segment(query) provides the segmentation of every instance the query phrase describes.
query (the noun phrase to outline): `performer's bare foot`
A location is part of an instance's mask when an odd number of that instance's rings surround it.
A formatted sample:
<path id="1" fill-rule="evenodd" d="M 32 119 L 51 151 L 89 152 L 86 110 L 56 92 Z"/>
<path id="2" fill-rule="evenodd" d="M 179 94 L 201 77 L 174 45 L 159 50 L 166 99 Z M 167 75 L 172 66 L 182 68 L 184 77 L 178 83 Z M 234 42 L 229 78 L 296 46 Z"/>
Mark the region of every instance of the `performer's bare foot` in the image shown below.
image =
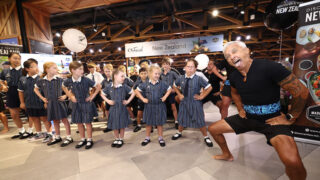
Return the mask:
<path id="1" fill-rule="evenodd" d="M 4 134 L 8 132 L 10 130 L 8 129 L 3 129 L 0 133 L 0 134 Z"/>
<path id="2" fill-rule="evenodd" d="M 212 157 L 217 160 L 222 160 L 229 161 L 230 162 L 234 160 L 233 156 L 230 154 L 224 154 L 220 155 L 216 155 Z"/>

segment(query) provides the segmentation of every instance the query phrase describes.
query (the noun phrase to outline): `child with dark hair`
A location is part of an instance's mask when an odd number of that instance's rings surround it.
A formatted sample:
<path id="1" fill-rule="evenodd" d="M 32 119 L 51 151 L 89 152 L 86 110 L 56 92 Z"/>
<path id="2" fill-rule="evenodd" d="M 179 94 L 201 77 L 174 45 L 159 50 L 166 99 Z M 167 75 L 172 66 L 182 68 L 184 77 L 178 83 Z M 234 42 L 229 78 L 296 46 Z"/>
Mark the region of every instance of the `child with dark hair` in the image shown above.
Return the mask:
<path id="1" fill-rule="evenodd" d="M 34 90 L 34 86 L 39 79 L 40 79 L 38 66 L 38 62 L 34 59 L 31 58 L 29 59 L 23 63 L 24 68 L 22 72 L 24 76 L 21 77 L 18 85 L 19 97 L 21 103 L 20 104 L 20 108 L 26 110 L 27 115 L 29 119 L 29 121 L 33 122 L 36 130 L 36 134 L 29 140 L 38 140 L 45 137 L 50 136 L 50 125 L 51 125 L 49 121 L 47 121 L 47 110 L 45 109 L 43 101 L 35 94 Z M 45 126 L 46 130 L 47 133 L 42 133 L 41 128 L 41 120 Z"/>
<path id="2" fill-rule="evenodd" d="M 137 102 L 137 110 L 138 108 L 137 117 L 137 125 L 134 130 L 134 132 L 137 132 L 141 130 L 141 120 L 143 116 L 144 104 L 141 99 L 138 99 Z M 146 82 L 148 78 L 148 73 L 146 68 L 141 68 L 139 71 L 139 77 L 135 83 L 133 87 L 134 90 L 142 83 Z M 143 94 L 144 96 L 144 93 Z"/>

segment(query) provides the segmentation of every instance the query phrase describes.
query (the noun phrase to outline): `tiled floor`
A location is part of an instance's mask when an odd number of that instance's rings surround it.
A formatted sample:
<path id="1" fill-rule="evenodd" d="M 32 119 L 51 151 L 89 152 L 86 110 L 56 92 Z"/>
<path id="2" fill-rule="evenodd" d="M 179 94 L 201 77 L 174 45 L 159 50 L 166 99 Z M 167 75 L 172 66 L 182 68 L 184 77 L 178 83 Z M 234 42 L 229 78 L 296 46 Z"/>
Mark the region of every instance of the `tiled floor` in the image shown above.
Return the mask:
<path id="1" fill-rule="evenodd" d="M 137 180 L 149 179 L 156 180 L 164 179 L 177 180 L 220 179 L 224 180 L 229 179 L 257 179 L 261 180 L 268 179 L 288 179 L 284 173 L 284 168 L 273 148 L 266 144 L 264 136 L 254 133 L 249 133 L 237 136 L 234 134 L 227 134 L 226 138 L 235 158 L 235 162 L 225 162 L 212 159 L 212 155 L 220 153 L 220 150 L 215 143 L 213 148 L 208 148 L 204 143 L 199 131 L 192 129 L 185 130 L 182 138 L 176 141 L 172 141 L 171 137 L 176 131 L 171 123 L 166 125 L 164 135 L 167 145 L 165 148 L 160 147 L 157 141 L 157 130 L 152 135 L 152 141 L 146 148 L 139 145 L 144 138 L 145 129 L 137 133 L 132 133 L 132 126 L 126 130 L 125 139 L 125 145 L 119 149 L 111 148 L 110 144 L 113 142 L 113 136 L 111 132 L 104 134 L 99 129 L 105 123 L 95 123 L 94 139 L 95 143 L 93 149 L 89 150 L 82 149 L 77 151 L 74 147 L 80 137 L 75 133 L 76 126 L 72 126 L 73 137 L 76 142 L 63 149 L 58 144 L 50 147 L 40 142 L 29 142 L 26 140 L 11 140 L 10 136 L 14 134 L 16 129 L 12 122 L 10 122 L 11 129 L 10 133 L 0 136 L 0 180 L 6 180 L 15 179 L 19 180 L 58 179 L 70 180 L 79 179 L 85 180 L 90 179 L 94 180 L 101 179 L 124 179 Z M 320 175 L 320 148 L 315 145 L 298 143 L 299 151 L 302 157 L 308 172 L 308 179 L 319 179 Z M 220 115 L 216 107 L 209 103 L 205 104 L 206 120 L 208 124 L 219 119 Z M 229 113 L 233 115 L 236 111 L 234 107 L 230 107 Z"/>

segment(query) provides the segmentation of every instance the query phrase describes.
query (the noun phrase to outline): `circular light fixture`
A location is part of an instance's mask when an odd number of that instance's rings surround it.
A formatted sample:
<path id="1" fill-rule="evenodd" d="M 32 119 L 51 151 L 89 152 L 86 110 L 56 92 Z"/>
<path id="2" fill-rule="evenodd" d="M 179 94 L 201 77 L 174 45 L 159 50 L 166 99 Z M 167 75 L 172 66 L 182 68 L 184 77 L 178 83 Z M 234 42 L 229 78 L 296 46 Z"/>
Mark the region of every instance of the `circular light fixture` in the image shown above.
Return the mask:
<path id="1" fill-rule="evenodd" d="M 212 11 L 212 16 L 216 17 L 219 13 L 219 11 L 215 9 L 215 10 Z"/>

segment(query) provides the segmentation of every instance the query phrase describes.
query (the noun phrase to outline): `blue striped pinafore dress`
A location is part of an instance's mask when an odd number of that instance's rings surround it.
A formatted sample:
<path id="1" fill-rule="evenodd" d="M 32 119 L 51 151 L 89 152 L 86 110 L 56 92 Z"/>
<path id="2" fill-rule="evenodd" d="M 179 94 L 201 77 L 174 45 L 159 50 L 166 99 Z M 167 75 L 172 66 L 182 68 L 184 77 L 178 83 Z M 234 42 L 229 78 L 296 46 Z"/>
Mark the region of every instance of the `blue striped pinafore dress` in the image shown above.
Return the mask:
<path id="1" fill-rule="evenodd" d="M 145 94 L 145 96 L 144 97 L 148 99 L 148 103 L 144 104 L 143 121 L 148 125 L 154 126 L 161 125 L 165 124 L 165 123 L 167 119 L 167 111 L 166 106 L 164 102 L 160 99 L 164 96 L 167 91 L 171 89 L 171 87 L 164 82 L 163 81 L 159 81 L 155 84 L 153 84 L 149 81 L 147 81 L 147 82 L 139 84 L 137 88 L 138 91 Z"/>
<path id="2" fill-rule="evenodd" d="M 192 78 L 186 78 L 186 76 L 182 76 L 175 81 L 175 85 L 181 87 L 181 91 L 184 96 L 184 99 L 180 102 L 179 106 L 178 119 L 179 125 L 184 126 L 182 127 L 196 128 L 200 128 L 205 126 L 205 123 L 203 107 L 202 101 L 196 100 L 194 99 L 194 95 L 199 94 L 200 94 L 201 87 L 202 88 L 207 88 L 211 85 L 209 83 L 199 76 L 195 75 L 194 75 L 190 77 Z M 185 88 L 188 87 L 187 89 Z"/>
<path id="3" fill-rule="evenodd" d="M 85 99 L 90 96 L 89 91 L 90 88 L 94 87 L 95 83 L 95 82 L 86 77 L 80 77 L 78 81 L 75 81 L 72 77 L 67 79 L 66 79 L 63 84 L 66 87 L 75 95 L 77 102 L 75 103 L 71 102 L 72 104 L 72 123 L 91 123 L 95 114 L 95 109 L 96 111 L 95 105 L 93 101 L 89 102 L 86 102 Z"/>
<path id="4" fill-rule="evenodd" d="M 66 101 L 59 101 L 58 98 L 63 95 L 62 85 L 63 81 L 64 80 L 60 78 L 55 76 L 51 81 L 47 80 L 47 78 L 45 77 L 37 81 L 36 86 L 43 92 L 44 96 L 48 101 L 47 110 L 48 121 L 56 120 L 60 120 L 64 118 L 67 118 L 67 106 L 65 102 Z"/>
<path id="5" fill-rule="evenodd" d="M 128 126 L 131 122 L 131 120 L 127 109 L 125 105 L 123 105 L 123 100 L 125 100 L 127 95 L 132 93 L 132 89 L 128 86 L 124 84 L 119 86 L 120 87 L 114 87 L 112 82 L 106 86 L 103 90 L 103 92 L 107 98 L 115 102 L 115 104 L 110 106 L 108 120 L 108 128 L 111 129 L 120 129 L 128 127 Z"/>

